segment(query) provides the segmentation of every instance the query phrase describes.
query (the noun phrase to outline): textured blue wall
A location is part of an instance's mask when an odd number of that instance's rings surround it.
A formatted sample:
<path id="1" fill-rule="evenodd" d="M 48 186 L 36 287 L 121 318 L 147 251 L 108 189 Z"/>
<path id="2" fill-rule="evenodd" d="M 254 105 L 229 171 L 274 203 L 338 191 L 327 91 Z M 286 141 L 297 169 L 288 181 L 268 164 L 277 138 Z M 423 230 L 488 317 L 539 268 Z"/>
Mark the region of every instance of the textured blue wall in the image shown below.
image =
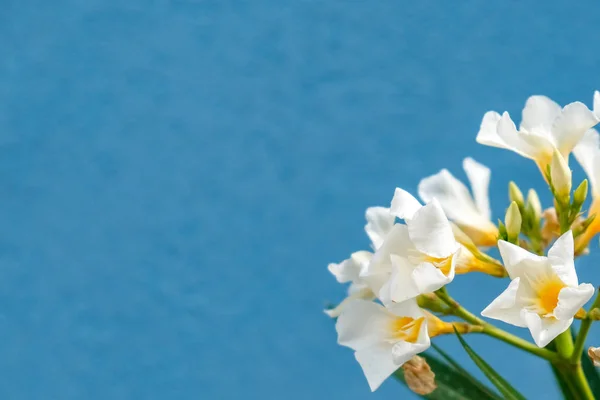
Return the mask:
<path id="1" fill-rule="evenodd" d="M 362 230 L 364 209 L 371 205 L 387 205 L 396 185 L 414 190 L 420 178 L 445 166 L 463 178 L 459 162 L 468 154 L 493 167 L 493 208 L 500 216 L 506 204 L 506 183 L 513 177 L 524 187 L 543 187 L 534 164 L 509 153 L 478 146 L 474 140 L 482 114 L 492 108 L 518 114 L 527 96 L 542 92 L 563 103 L 580 99 L 590 104 L 593 90 L 600 87 L 598 1 L 484 4 L 478 1 L 246 1 L 140 0 L 3 1 L 0 16 L 0 385 L 1 399 L 307 399 L 384 399 L 413 397 L 396 382 L 388 382 L 372 396 L 350 350 L 338 347 L 332 322 L 320 312 L 326 301 L 339 301 L 344 291 L 325 270 L 328 262 L 344 259 L 350 252 L 368 246 Z M 470 341 L 528 396 L 553 398 L 548 370 L 541 361 L 475 336 Z M 450 290 L 474 310 L 480 310 L 506 283 L 475 275 L 455 281 Z M 579 268 L 584 278 L 600 283 L 598 257 L 585 259 Z M 453 338 L 443 338 L 440 342 L 464 360 Z M 600 345 L 597 328 L 591 336 Z"/>

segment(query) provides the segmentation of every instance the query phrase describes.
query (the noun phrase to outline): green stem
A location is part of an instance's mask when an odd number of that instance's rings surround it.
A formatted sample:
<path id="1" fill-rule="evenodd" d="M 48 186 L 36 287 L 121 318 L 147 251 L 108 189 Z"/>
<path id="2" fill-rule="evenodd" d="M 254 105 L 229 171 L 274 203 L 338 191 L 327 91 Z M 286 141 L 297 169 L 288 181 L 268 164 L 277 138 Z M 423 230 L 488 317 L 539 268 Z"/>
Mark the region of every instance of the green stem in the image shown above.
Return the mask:
<path id="1" fill-rule="evenodd" d="M 572 364 L 570 368 L 562 369 L 562 373 L 565 378 L 579 393 L 582 399 L 590 400 L 594 400 L 595 398 L 588 383 L 578 358 L 577 357 L 577 362 Z M 575 349 L 570 330 L 567 330 L 558 336 L 555 340 L 557 351 L 562 358 L 571 358 Z"/>
<path id="2" fill-rule="evenodd" d="M 464 308 L 446 293 L 445 287 L 435 292 L 439 298 L 449 306 L 452 314 L 472 324 L 484 327 L 481 333 L 491 336 L 523 350 L 552 362 L 557 362 L 563 360 L 557 353 L 537 346 L 490 324 L 479 318 Z"/>
<path id="3" fill-rule="evenodd" d="M 575 363 L 579 362 L 582 353 L 585 345 L 585 341 L 588 333 L 591 327 L 592 321 L 593 323 L 591 312 L 600 306 L 600 291 L 595 299 L 586 316 L 582 321 L 574 346 L 573 352 L 571 356 L 571 362 Z"/>

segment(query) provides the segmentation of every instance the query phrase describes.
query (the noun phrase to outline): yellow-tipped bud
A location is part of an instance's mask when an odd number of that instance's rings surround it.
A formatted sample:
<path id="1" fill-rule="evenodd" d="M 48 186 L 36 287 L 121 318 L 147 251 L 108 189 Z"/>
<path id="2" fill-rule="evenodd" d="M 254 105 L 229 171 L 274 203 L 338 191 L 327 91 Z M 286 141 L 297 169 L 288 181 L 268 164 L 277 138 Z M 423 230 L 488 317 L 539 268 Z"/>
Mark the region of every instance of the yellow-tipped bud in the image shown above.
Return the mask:
<path id="1" fill-rule="evenodd" d="M 551 183 L 553 187 L 556 198 L 559 203 L 565 204 L 569 202 L 569 198 L 572 185 L 572 174 L 567 162 L 563 156 L 555 149 L 550 166 Z"/>
<path id="2" fill-rule="evenodd" d="M 513 201 L 509 207 L 506 213 L 505 218 L 505 224 L 507 235 L 508 241 L 515 244 L 518 242 L 518 238 L 521 230 L 522 218 L 517 203 Z"/>
<path id="3" fill-rule="evenodd" d="M 509 183 L 509 197 L 510 201 L 514 202 L 518 203 L 517 204 L 521 209 L 524 208 L 524 198 L 522 193 L 518 186 L 517 186 L 515 182 L 511 181 Z"/>

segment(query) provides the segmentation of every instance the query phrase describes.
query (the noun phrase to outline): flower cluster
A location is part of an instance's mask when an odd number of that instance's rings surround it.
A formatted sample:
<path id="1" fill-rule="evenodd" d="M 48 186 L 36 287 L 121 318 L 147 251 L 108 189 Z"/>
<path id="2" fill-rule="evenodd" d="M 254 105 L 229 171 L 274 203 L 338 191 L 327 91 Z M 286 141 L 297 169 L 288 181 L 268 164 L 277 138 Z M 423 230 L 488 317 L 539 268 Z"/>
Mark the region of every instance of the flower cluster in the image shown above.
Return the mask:
<path id="1" fill-rule="evenodd" d="M 371 389 L 375 390 L 394 372 L 430 346 L 431 339 L 441 334 L 479 332 L 510 342 L 500 329 L 466 311 L 449 296 L 445 287 L 458 275 L 476 272 L 510 280 L 505 291 L 500 294 L 481 312 L 482 316 L 529 329 L 535 344 L 521 345 L 531 353 L 546 346 L 569 328 L 575 318 L 585 318 L 589 314 L 582 308 L 594 295 L 594 287 L 588 283 L 579 284 L 574 264 L 574 258 L 587 253 L 590 241 L 600 230 L 600 217 L 594 218 L 600 209 L 600 135 L 593 128 L 600 120 L 600 92 L 595 92 L 593 112 L 583 103 L 575 102 L 562 107 L 545 96 L 532 96 L 526 102 L 518 129 L 508 113 L 489 112 L 484 115 L 476 141 L 481 144 L 510 150 L 535 162 L 554 197 L 554 207 L 543 210 L 536 192 L 530 189 L 526 198 L 512 181 L 509 188 L 510 203 L 503 222 L 493 223 L 489 199 L 490 169 L 471 158 L 466 158 L 462 164 L 471 189 L 445 169 L 422 180 L 418 187 L 419 200 L 407 191 L 396 187 L 389 207 L 372 207 L 367 209 L 365 230 L 371 242 L 371 251 L 357 251 L 341 263 L 328 265 L 329 270 L 340 283 L 350 283 L 347 297 L 336 307 L 325 312 L 335 318 L 339 344 L 353 349 Z M 572 175 L 568 164 L 571 152 L 587 173 L 593 200 L 586 216 L 581 212 L 588 190 L 587 179 L 572 192 Z M 502 260 L 494 258 L 487 253 L 497 246 Z M 458 317 L 465 321 L 446 321 L 439 318 L 446 315 Z"/>

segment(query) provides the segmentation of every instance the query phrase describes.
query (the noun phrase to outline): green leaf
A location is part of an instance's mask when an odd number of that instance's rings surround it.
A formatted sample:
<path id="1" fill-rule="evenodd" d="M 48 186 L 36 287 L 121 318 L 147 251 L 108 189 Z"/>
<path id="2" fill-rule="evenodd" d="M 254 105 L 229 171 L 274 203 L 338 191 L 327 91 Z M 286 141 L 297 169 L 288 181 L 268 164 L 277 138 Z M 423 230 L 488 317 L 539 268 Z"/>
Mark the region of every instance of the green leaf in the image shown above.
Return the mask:
<path id="1" fill-rule="evenodd" d="M 493 393 L 490 389 L 485 387 L 482 383 L 477 381 L 476 378 L 466 376 L 452 366 L 447 364 L 436 357 L 428 353 L 423 353 L 419 355 L 424 357 L 435 374 L 435 380 L 437 387 L 430 395 L 419 396 L 423 398 L 435 400 L 500 400 L 501 398 Z M 402 367 L 394 375 L 395 378 L 405 383 Z"/>
<path id="2" fill-rule="evenodd" d="M 503 378 L 468 345 L 459 332 L 455 328 L 455 333 L 464 349 L 470 357 L 496 388 L 509 400 L 525 400 L 525 398 Z"/>
<path id="3" fill-rule="evenodd" d="M 501 400 L 503 399 L 473 376 L 452 358 L 439 347 L 431 342 L 431 346 L 453 367 L 463 376 L 470 382 L 475 386 L 479 388 L 482 392 L 487 394 L 488 398 Z"/>

